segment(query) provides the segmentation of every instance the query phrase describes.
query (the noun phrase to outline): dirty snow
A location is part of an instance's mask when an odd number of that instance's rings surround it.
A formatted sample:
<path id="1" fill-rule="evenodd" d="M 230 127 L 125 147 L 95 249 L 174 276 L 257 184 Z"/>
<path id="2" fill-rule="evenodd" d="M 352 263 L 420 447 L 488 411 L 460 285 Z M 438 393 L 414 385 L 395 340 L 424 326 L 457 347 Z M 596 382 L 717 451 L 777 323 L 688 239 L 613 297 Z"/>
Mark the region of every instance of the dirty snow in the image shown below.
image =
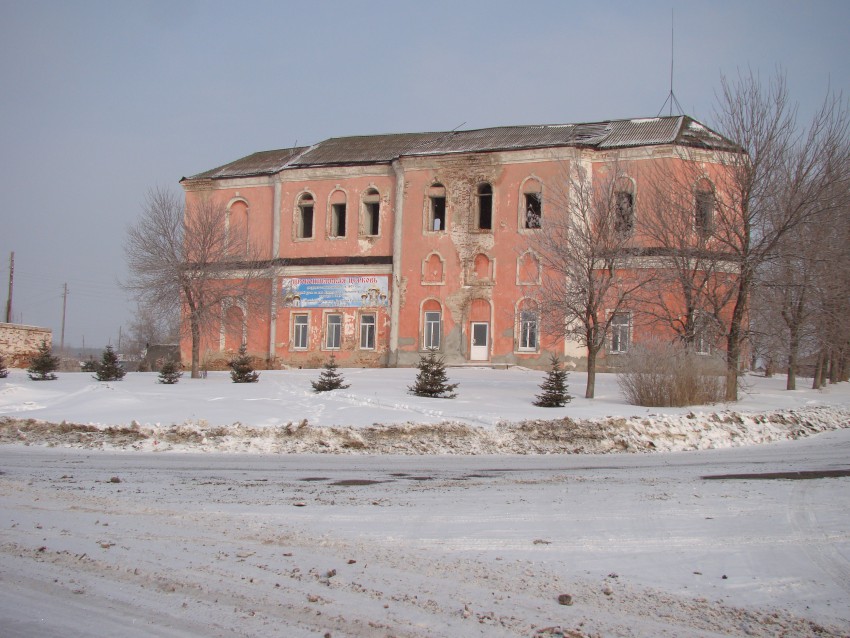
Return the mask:
<path id="1" fill-rule="evenodd" d="M 521 370 L 450 369 L 450 378 L 461 383 L 457 400 L 418 399 L 404 393 L 413 370 L 345 370 L 350 389 L 316 396 L 308 388 L 317 371 L 262 372 L 259 384 L 233 385 L 224 373 L 171 386 L 157 385 L 155 374 L 130 374 L 120 383 L 98 383 L 86 375 L 62 375 L 58 381 L 33 383 L 16 370 L 0 386 L 0 637 L 62 636 L 73 638 L 165 636 L 561 637 L 677 636 L 840 637 L 850 633 L 850 383 L 821 391 L 784 392 L 782 379 L 752 378 L 740 403 L 689 409 L 647 410 L 625 404 L 611 376 L 600 376 L 596 401 L 578 398 L 561 410 L 530 405 L 543 374 Z M 574 394 L 583 387 L 583 375 L 573 372 L 569 381 Z M 266 454 L 299 450 L 305 454 Z"/>

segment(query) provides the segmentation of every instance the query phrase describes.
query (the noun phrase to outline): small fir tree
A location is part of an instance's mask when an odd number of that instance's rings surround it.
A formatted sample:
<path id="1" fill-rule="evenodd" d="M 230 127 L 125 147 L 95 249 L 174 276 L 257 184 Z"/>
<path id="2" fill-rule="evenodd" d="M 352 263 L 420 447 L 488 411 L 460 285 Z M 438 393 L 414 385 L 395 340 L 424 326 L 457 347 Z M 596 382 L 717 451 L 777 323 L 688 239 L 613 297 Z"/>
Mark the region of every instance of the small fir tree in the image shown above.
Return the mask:
<path id="1" fill-rule="evenodd" d="M 421 355 L 417 365 L 418 371 L 414 384 L 408 388 L 411 393 L 418 396 L 434 398 L 454 398 L 458 395 L 454 392 L 459 383 L 448 383 L 445 366 L 442 357 L 437 357 L 434 349 L 430 349 L 428 355 Z"/>
<path id="2" fill-rule="evenodd" d="M 6 368 L 4 359 L 1 354 L 0 357 L 0 378 L 6 378 L 8 375 L 8 369 Z"/>
<path id="3" fill-rule="evenodd" d="M 183 373 L 179 364 L 170 359 L 166 359 L 161 368 L 159 373 L 158 382 L 162 384 L 174 384 L 178 382 Z"/>
<path id="4" fill-rule="evenodd" d="M 535 398 L 534 405 L 542 407 L 562 407 L 571 401 L 571 394 L 569 396 L 567 382 L 568 372 L 564 369 L 558 356 L 553 354 L 551 357 L 551 368 L 547 373 L 546 377 L 540 386 L 542 393 Z"/>
<path id="5" fill-rule="evenodd" d="M 58 369 L 60 362 L 60 358 L 52 355 L 51 347 L 43 340 L 36 355 L 32 360 L 30 366 L 27 370 L 29 378 L 34 381 L 49 380 L 54 380 L 58 377 L 54 372 Z"/>
<path id="6" fill-rule="evenodd" d="M 348 388 L 350 384 L 345 384 L 342 374 L 338 372 L 338 367 L 335 359 L 335 355 L 332 353 L 329 360 L 323 366 L 324 369 L 321 374 L 318 381 L 311 381 L 314 392 L 321 392 Z"/>
<path id="7" fill-rule="evenodd" d="M 102 354 L 101 360 L 97 365 L 94 378 L 99 381 L 118 381 L 122 380 L 126 373 L 118 360 L 118 356 L 114 351 L 111 345 L 108 345 Z"/>
<path id="8" fill-rule="evenodd" d="M 228 365 L 231 369 L 231 378 L 234 383 L 254 383 L 258 381 L 259 373 L 255 371 L 251 362 L 251 358 L 247 354 L 246 347 L 244 344 L 240 347 L 238 356 L 231 360 Z"/>

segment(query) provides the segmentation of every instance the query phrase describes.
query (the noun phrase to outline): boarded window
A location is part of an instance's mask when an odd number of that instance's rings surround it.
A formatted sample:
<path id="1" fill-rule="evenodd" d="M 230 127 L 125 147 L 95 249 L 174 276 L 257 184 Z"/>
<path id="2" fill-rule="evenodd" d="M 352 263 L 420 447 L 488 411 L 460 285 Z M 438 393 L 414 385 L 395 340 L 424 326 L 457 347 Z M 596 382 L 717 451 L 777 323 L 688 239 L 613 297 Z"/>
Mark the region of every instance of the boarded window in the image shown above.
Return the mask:
<path id="1" fill-rule="evenodd" d="M 715 205 L 716 204 L 714 192 L 708 187 L 702 187 L 695 193 L 695 217 L 694 221 L 695 229 L 700 235 L 705 236 L 709 235 L 713 232 Z"/>

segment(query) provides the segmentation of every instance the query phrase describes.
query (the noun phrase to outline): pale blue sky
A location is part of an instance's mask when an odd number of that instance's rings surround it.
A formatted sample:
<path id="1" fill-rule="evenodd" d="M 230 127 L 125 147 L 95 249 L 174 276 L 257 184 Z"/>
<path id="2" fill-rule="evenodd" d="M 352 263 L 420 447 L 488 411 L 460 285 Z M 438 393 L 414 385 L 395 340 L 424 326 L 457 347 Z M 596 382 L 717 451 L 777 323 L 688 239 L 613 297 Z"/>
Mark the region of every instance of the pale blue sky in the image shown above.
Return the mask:
<path id="1" fill-rule="evenodd" d="M 506 2 L 302 1 L 86 1 L 0 0 L 0 190 L 4 195 L 0 219 L 0 309 L 5 310 L 10 251 L 15 251 L 14 321 L 51 327 L 58 345 L 64 282 L 69 285 L 65 345 L 117 343 L 119 326 L 127 324 L 131 307 L 115 281 L 126 274 L 121 248 L 127 226 L 138 217 L 146 190 L 157 185 L 178 188 L 178 180 L 260 150 L 308 144 L 333 136 L 485 127 L 497 125 L 576 122 L 657 115 L 669 92 L 671 7 L 675 9 L 675 93 L 685 112 L 710 125 L 719 78 L 750 67 L 768 77 L 779 65 L 787 72 L 789 88 L 805 117 L 820 103 L 828 86 L 850 95 L 850 1 L 593 2 L 541 1 Z"/>

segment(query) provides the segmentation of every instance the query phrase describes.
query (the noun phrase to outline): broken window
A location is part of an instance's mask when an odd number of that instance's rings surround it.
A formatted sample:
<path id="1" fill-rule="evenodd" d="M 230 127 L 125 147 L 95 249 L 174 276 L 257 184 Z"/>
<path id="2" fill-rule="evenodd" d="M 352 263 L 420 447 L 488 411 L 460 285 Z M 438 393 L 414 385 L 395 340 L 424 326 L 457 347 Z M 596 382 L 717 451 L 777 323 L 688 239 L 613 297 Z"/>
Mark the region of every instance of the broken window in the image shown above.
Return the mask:
<path id="1" fill-rule="evenodd" d="M 423 348 L 427 350 L 430 349 L 439 349 L 441 340 L 441 312 L 437 311 L 426 311 L 424 314 L 424 335 Z"/>
<path id="2" fill-rule="evenodd" d="M 492 230 L 493 214 L 493 192 L 490 183 L 483 183 L 478 186 L 476 195 L 477 201 L 477 212 L 476 227 L 480 230 Z"/>
<path id="3" fill-rule="evenodd" d="M 436 183 L 430 188 L 429 195 L 429 215 L 427 228 L 429 231 L 440 232 L 446 230 L 446 189 L 442 184 Z"/>
<path id="4" fill-rule="evenodd" d="M 619 354 L 628 352 L 630 339 L 631 318 L 629 312 L 619 312 L 612 315 L 610 327 L 611 331 L 610 352 Z"/>
<path id="5" fill-rule="evenodd" d="M 308 319 L 308 315 L 304 314 L 298 314 L 293 316 L 293 337 L 292 344 L 294 349 L 305 350 L 308 348 L 308 330 L 309 326 Z"/>
<path id="6" fill-rule="evenodd" d="M 341 346 L 342 314 L 328 314 L 326 317 L 326 340 L 325 345 L 326 349 L 339 349 Z"/>
<path id="7" fill-rule="evenodd" d="M 715 197 L 713 191 L 708 184 L 707 187 L 701 187 L 696 191 L 695 198 L 695 217 L 694 221 L 695 229 L 699 235 L 704 236 L 710 235 L 713 231 L 715 204 Z"/>
<path id="8" fill-rule="evenodd" d="M 380 195 L 376 189 L 369 189 L 365 194 L 363 198 L 363 217 L 362 234 L 370 236 L 375 236 L 379 235 L 380 225 Z"/>
<path id="9" fill-rule="evenodd" d="M 519 325 L 519 338 L 518 349 L 521 351 L 536 351 L 538 346 L 538 328 L 539 322 L 538 313 L 533 310 L 523 310 L 520 312 Z"/>
<path id="10" fill-rule="evenodd" d="M 523 185 L 522 202 L 523 206 L 521 227 L 528 229 L 537 229 L 541 228 L 542 220 L 542 184 L 537 180 L 532 178 L 527 180 Z"/>
<path id="11" fill-rule="evenodd" d="M 305 193 L 299 198 L 297 220 L 296 236 L 303 239 L 312 238 L 313 234 L 314 201 L 312 195 Z"/>
<path id="12" fill-rule="evenodd" d="M 330 235 L 333 237 L 345 237 L 346 233 L 346 203 L 333 203 L 331 209 L 331 224 Z"/>
<path id="13" fill-rule="evenodd" d="M 633 193 L 626 191 L 619 191 L 615 193 L 615 214 L 614 227 L 616 232 L 620 234 L 628 234 L 634 229 L 634 198 Z"/>
<path id="14" fill-rule="evenodd" d="M 366 349 L 371 350 L 375 349 L 376 325 L 376 314 L 363 314 L 360 319 L 360 348 L 366 350 Z"/>

